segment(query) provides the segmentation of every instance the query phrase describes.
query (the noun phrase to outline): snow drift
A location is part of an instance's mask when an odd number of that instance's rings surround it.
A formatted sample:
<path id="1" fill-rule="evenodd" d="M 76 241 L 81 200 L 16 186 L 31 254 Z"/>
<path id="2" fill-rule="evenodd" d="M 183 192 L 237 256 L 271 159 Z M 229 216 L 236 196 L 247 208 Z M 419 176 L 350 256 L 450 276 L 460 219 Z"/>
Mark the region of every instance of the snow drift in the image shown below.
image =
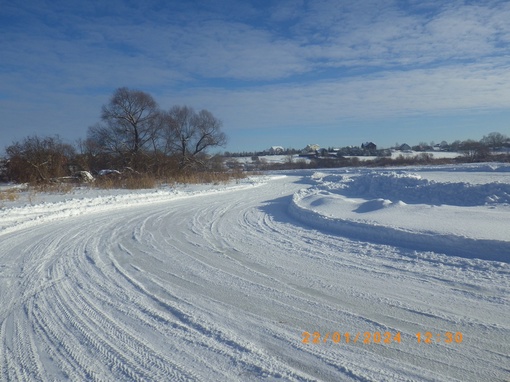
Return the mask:
<path id="1" fill-rule="evenodd" d="M 481 184 L 473 184 L 466 182 L 445 183 L 427 179 L 416 173 L 407 171 L 363 171 L 355 174 L 348 173 L 344 174 L 317 172 L 310 176 L 313 186 L 295 193 L 289 208 L 290 213 L 297 219 L 304 223 L 356 239 L 458 256 L 506 262 L 510 261 L 510 242 L 508 214 L 510 210 L 510 184 L 497 182 Z M 486 165 L 478 170 L 487 169 Z"/>

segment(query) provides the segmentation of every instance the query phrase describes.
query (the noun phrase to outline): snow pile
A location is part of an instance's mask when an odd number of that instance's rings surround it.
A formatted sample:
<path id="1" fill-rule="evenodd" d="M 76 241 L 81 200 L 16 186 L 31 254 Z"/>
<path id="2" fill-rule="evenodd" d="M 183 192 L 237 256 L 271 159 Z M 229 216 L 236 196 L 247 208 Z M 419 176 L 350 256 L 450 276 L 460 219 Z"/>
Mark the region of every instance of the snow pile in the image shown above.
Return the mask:
<path id="1" fill-rule="evenodd" d="M 439 205 L 444 204 L 460 206 L 473 206 L 491 204 L 510 204 L 510 184 L 495 182 L 484 184 L 473 184 L 465 182 L 449 183 L 438 182 L 425 179 L 420 175 L 403 171 L 374 171 L 353 177 L 349 177 L 339 174 L 314 173 L 311 177 L 320 188 L 333 192 L 338 192 L 348 197 L 383 198 L 411 204 L 430 204 Z"/>
<path id="2" fill-rule="evenodd" d="M 471 165 L 463 176 L 467 180 L 463 182 L 442 182 L 426 179 L 415 172 L 359 170 L 350 173 L 344 170 L 314 173 L 309 177 L 313 185 L 294 194 L 289 210 L 294 217 L 309 225 L 359 239 L 391 245 L 400 245 L 416 249 L 433 251 L 457 256 L 509 262 L 510 256 L 510 238 L 508 234 L 508 214 L 510 210 L 510 183 L 492 182 L 477 184 L 469 181 L 471 176 L 478 175 L 477 182 L 480 182 L 480 173 L 497 171 L 501 168 L 482 165 L 476 175 Z M 453 171 L 459 172 L 458 165 Z"/>
<path id="3" fill-rule="evenodd" d="M 392 171 L 380 173 L 374 172 L 352 178 L 350 182 L 346 182 L 342 190 L 345 195 L 354 197 L 373 198 L 383 198 L 402 201 L 406 203 L 419 204 L 432 204 L 439 205 L 443 204 L 461 206 L 473 206 L 497 203 L 510 203 L 510 184 L 494 183 L 483 184 L 457 183 L 442 183 L 423 179 L 419 174 Z"/>
<path id="4" fill-rule="evenodd" d="M 219 185 L 183 185 L 152 190 L 101 190 L 90 188 L 79 189 L 73 194 L 62 194 L 40 193 L 33 197 L 38 202 L 34 203 L 30 201 L 25 202 L 17 201 L 8 203 L 8 207 L 0 209 L 0 234 L 14 231 L 47 222 L 92 213 L 114 210 L 147 204 L 162 203 L 173 199 L 186 198 L 215 193 L 239 190 L 264 184 L 273 177 L 253 177 L 240 180 L 237 184 Z"/>

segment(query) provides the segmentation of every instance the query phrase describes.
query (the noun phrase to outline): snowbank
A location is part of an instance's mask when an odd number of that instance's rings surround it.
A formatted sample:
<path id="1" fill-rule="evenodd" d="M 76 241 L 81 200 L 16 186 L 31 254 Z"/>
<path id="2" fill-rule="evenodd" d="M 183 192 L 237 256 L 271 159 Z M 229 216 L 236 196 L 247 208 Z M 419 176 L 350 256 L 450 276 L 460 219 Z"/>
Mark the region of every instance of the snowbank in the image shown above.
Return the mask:
<path id="1" fill-rule="evenodd" d="M 510 184 L 499 182 L 474 184 L 469 181 L 474 166 L 466 166 L 465 181 L 454 183 L 429 180 L 413 172 L 359 170 L 354 172 L 340 171 L 317 172 L 309 177 L 313 185 L 294 194 L 289 210 L 293 217 L 316 228 L 331 231 L 357 239 L 421 250 L 432 251 L 457 256 L 506 262 L 510 262 L 510 243 L 508 215 L 510 211 Z M 498 167 L 479 165 L 478 173 L 499 171 L 503 173 L 508 171 L 508 166 Z M 451 167 L 452 171 L 459 172 L 461 167 Z M 448 171 L 444 166 L 441 171 Z"/>
<path id="2" fill-rule="evenodd" d="M 441 183 L 424 179 L 419 175 L 411 173 L 390 171 L 391 172 L 374 172 L 351 178 L 339 188 L 332 185 L 330 180 L 325 183 L 331 188 L 341 190 L 344 195 L 355 197 L 372 198 L 384 198 L 403 201 L 404 203 L 423 204 L 467 206 L 474 206 L 490 204 L 510 204 L 510 184 L 492 183 L 485 184 L 455 183 Z M 320 179 L 318 183 L 323 183 Z"/>
<path id="3" fill-rule="evenodd" d="M 39 193 L 34 196 L 21 194 L 17 201 L 5 201 L 6 206 L 0 210 L 0 234 L 7 233 L 46 222 L 86 214 L 131 207 L 137 205 L 165 202 L 170 200 L 202 196 L 214 193 L 234 191 L 262 185 L 276 176 L 267 176 L 263 177 L 252 177 L 240 180 L 237 184 L 219 185 L 183 185 L 152 190 L 103 190 L 91 188 L 83 188 L 77 189 L 71 194 Z"/>

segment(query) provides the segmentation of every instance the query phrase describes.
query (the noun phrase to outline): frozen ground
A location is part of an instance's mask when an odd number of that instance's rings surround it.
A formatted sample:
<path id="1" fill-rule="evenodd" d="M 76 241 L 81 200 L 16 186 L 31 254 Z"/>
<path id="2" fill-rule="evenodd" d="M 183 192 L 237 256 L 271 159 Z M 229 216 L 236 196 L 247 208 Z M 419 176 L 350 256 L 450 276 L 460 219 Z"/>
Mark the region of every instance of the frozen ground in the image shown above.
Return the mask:
<path id="1" fill-rule="evenodd" d="M 187 380 L 218 381 L 282 380 L 307 381 L 505 381 L 510 377 L 510 264 L 510 166 L 502 164 L 394 169 L 350 169 L 297 172 L 254 178 L 228 186 L 192 186 L 133 192 L 81 190 L 66 195 L 22 194 L 16 201 L 0 200 L 0 380 L 5 381 L 132 381 L 183 381 Z"/>

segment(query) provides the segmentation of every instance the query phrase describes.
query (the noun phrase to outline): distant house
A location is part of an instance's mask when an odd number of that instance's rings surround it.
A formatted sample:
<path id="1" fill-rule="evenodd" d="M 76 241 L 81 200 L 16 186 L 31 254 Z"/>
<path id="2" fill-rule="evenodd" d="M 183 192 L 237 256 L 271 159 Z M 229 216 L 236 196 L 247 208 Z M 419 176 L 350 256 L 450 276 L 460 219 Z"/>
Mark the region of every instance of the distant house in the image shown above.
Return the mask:
<path id="1" fill-rule="evenodd" d="M 269 154 L 272 155 L 281 155 L 285 151 L 283 147 L 281 146 L 272 146 L 268 151 Z"/>
<path id="2" fill-rule="evenodd" d="M 447 151 L 448 151 L 449 148 L 449 144 L 445 141 L 444 140 L 439 144 L 437 144 L 434 146 L 434 150 Z M 439 148 L 436 148 L 437 147 Z"/>
<path id="3" fill-rule="evenodd" d="M 303 149 L 299 155 L 303 157 L 314 157 L 318 156 L 318 151 L 320 150 L 320 146 L 317 144 L 309 144 Z"/>
<path id="4" fill-rule="evenodd" d="M 405 144 L 402 144 L 399 148 L 399 150 L 403 151 L 407 151 L 411 150 L 411 147 L 407 144 L 403 143 Z"/>
<path id="5" fill-rule="evenodd" d="M 376 143 L 375 145 L 373 142 L 364 142 L 366 143 L 362 143 L 361 148 L 364 150 L 372 151 L 377 149 Z"/>
<path id="6" fill-rule="evenodd" d="M 317 144 L 308 144 L 303 151 L 304 152 L 315 152 L 319 150 L 320 148 L 321 147 Z"/>

